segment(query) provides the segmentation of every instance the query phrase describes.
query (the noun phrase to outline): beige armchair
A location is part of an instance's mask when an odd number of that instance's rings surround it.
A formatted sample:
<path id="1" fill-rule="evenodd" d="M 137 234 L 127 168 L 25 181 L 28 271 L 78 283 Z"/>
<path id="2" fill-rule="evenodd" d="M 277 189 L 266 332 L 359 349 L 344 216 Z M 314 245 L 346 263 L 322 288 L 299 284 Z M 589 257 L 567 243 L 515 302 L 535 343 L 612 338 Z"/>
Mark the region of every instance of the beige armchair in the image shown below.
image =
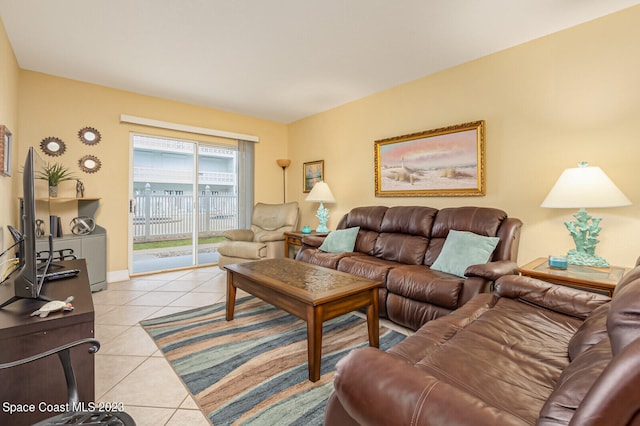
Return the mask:
<path id="1" fill-rule="evenodd" d="M 284 232 L 295 231 L 299 218 L 299 210 L 297 201 L 284 204 L 267 204 L 259 203 L 254 206 L 251 229 L 237 229 L 225 231 L 223 235 L 228 239 L 218 247 L 219 257 L 219 267 L 224 270 L 225 265 L 278 257 L 284 257 Z"/>

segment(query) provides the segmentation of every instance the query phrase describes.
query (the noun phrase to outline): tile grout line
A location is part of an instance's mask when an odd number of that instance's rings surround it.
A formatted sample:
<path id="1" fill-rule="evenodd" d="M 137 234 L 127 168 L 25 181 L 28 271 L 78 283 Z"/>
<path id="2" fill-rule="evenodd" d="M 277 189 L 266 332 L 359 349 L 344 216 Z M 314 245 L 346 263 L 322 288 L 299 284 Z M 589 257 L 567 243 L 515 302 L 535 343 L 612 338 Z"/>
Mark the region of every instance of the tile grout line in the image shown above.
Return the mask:
<path id="1" fill-rule="evenodd" d="M 104 304 L 95 304 L 101 306 L 113 306 L 114 308 L 126 306 L 134 309 L 138 307 L 143 308 L 155 307 L 156 309 L 151 312 L 142 319 L 134 324 L 120 324 L 96 323 L 95 328 L 112 325 L 117 326 L 125 325 L 127 327 L 104 342 L 107 345 L 133 328 L 139 325 L 140 321 L 155 317 L 158 312 L 164 309 L 176 309 L 187 310 L 196 308 L 200 306 L 171 306 L 175 301 L 192 293 L 197 294 L 197 298 L 203 298 L 207 294 L 211 298 L 210 302 L 215 303 L 225 298 L 225 283 L 219 283 L 220 288 L 216 291 L 214 281 L 220 280 L 222 273 L 217 273 L 213 272 L 212 277 L 205 279 L 201 277 L 194 277 L 194 281 L 197 281 L 197 285 L 191 285 L 190 290 L 186 291 L 175 291 L 183 294 L 176 298 L 163 304 L 163 306 L 154 305 L 150 306 L 146 305 L 130 305 L 131 302 L 154 292 L 161 288 L 180 281 L 188 282 L 188 273 L 179 277 L 181 279 L 175 279 L 167 280 L 164 284 L 157 286 L 147 291 L 135 288 L 131 290 L 127 290 L 119 288 L 113 290 L 114 292 L 139 291 L 143 293 L 124 302 Z M 201 411 L 190 392 L 185 386 L 186 395 L 176 407 L 157 407 L 153 405 L 132 405 L 132 407 L 149 408 L 153 409 L 157 408 L 173 410 L 164 425 L 171 423 L 174 418 L 181 410 L 198 412 L 208 421 L 205 414 Z M 119 385 L 146 363 L 150 358 L 156 358 L 155 354 L 160 350 L 155 344 L 157 349 L 147 356 L 132 355 L 104 354 L 100 354 L 101 357 L 118 356 L 123 356 L 135 358 L 140 358 L 141 360 L 135 367 L 107 389 L 105 389 L 99 397 L 102 398 Z M 200 287 L 210 282 L 212 282 L 212 291 L 195 291 Z M 189 399 L 194 408 L 181 408 Z M 110 309 L 95 318 L 97 322 L 99 318 L 109 313 Z M 130 281 L 133 284 L 135 280 Z"/>

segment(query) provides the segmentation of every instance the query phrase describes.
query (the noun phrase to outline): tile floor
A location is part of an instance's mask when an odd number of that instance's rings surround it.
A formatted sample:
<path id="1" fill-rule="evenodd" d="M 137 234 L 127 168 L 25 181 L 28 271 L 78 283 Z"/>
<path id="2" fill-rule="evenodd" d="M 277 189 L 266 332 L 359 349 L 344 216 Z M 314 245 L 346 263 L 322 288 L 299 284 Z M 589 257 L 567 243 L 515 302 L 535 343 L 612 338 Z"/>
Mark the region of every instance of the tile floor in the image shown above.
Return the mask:
<path id="1" fill-rule="evenodd" d="M 101 349 L 96 355 L 95 398 L 101 402 L 121 402 L 139 426 L 176 426 L 181 425 L 206 426 L 210 424 L 152 340 L 137 322 L 141 320 L 161 316 L 225 300 L 226 274 L 217 267 L 209 267 L 199 269 L 171 272 L 135 278 L 128 281 L 109 283 L 107 290 L 93 293 L 95 312 L 95 336 L 101 343 Z"/>
<path id="2" fill-rule="evenodd" d="M 226 274 L 216 266 L 197 269 L 171 272 L 134 278 L 128 281 L 109 283 L 107 290 L 93 293 L 95 313 L 95 334 L 102 347 L 96 355 L 95 397 L 98 402 L 121 402 L 139 426 L 210 426 L 209 422 L 193 400 L 183 384 L 152 340 L 139 324 L 141 320 L 162 316 L 202 306 L 224 301 L 226 289 Z M 407 335 L 412 332 L 382 319 L 379 323 Z M 243 296 L 240 289 L 237 296 Z"/>

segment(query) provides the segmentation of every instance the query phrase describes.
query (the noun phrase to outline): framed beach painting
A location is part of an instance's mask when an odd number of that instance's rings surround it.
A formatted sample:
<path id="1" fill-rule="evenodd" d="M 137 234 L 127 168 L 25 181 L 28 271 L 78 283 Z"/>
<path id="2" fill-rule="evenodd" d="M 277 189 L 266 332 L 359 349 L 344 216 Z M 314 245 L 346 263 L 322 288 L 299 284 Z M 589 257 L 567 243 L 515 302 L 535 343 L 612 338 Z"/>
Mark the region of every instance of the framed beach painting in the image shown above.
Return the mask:
<path id="1" fill-rule="evenodd" d="M 485 122 L 482 120 L 375 141 L 375 196 L 485 196 Z"/>
<path id="2" fill-rule="evenodd" d="M 314 185 L 318 182 L 324 180 L 324 160 L 319 160 L 317 161 L 307 162 L 303 164 L 303 192 L 307 193 L 310 192 Z"/>

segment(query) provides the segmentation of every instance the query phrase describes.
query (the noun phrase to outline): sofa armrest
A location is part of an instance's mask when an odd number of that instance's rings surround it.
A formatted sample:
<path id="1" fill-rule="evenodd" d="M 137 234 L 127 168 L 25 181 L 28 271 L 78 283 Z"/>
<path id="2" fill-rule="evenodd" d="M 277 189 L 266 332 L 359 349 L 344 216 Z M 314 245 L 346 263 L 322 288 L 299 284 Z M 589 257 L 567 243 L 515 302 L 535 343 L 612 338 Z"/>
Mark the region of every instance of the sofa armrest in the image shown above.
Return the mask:
<path id="1" fill-rule="evenodd" d="M 637 390 L 640 383 L 640 345 L 640 339 L 636 339 L 615 356 L 595 382 L 579 405 L 569 424 L 575 426 L 620 425 L 638 424 L 640 416 L 640 401 L 637 397 Z"/>
<path id="2" fill-rule="evenodd" d="M 376 425 L 404 424 L 439 425 L 447 424 L 466 425 L 488 425 L 517 423 L 516 419 L 510 415 L 486 404 L 477 398 L 450 384 L 441 381 L 424 371 L 395 356 L 371 347 L 367 347 L 353 351 L 338 363 L 334 383 L 336 395 L 345 411 L 359 424 Z"/>
<path id="3" fill-rule="evenodd" d="M 283 233 L 287 231 L 279 230 L 274 230 L 272 231 L 264 231 L 256 232 L 254 237 L 255 241 L 262 242 L 267 243 L 265 242 L 284 241 L 285 238 Z"/>
<path id="4" fill-rule="evenodd" d="M 302 237 L 302 244 L 313 248 L 317 248 L 321 246 L 324 241 L 326 237 L 326 235 L 310 235 Z"/>
<path id="5" fill-rule="evenodd" d="M 465 271 L 465 277 L 479 277 L 491 281 L 495 281 L 503 275 L 516 275 L 518 267 L 515 262 L 508 260 L 500 260 L 502 261 L 497 261 L 474 265 L 469 266 Z"/>
<path id="6" fill-rule="evenodd" d="M 254 235 L 253 231 L 248 229 L 235 229 L 231 230 L 223 231 L 223 236 L 229 240 L 236 241 L 253 241 Z"/>
<path id="7" fill-rule="evenodd" d="M 507 275 L 498 279 L 495 283 L 494 292 L 500 296 L 519 300 L 537 306 L 549 309 L 563 314 L 585 319 L 594 309 L 603 304 L 608 302 L 612 299 L 607 296 L 582 290 L 551 283 L 534 278 L 516 275 Z"/>

